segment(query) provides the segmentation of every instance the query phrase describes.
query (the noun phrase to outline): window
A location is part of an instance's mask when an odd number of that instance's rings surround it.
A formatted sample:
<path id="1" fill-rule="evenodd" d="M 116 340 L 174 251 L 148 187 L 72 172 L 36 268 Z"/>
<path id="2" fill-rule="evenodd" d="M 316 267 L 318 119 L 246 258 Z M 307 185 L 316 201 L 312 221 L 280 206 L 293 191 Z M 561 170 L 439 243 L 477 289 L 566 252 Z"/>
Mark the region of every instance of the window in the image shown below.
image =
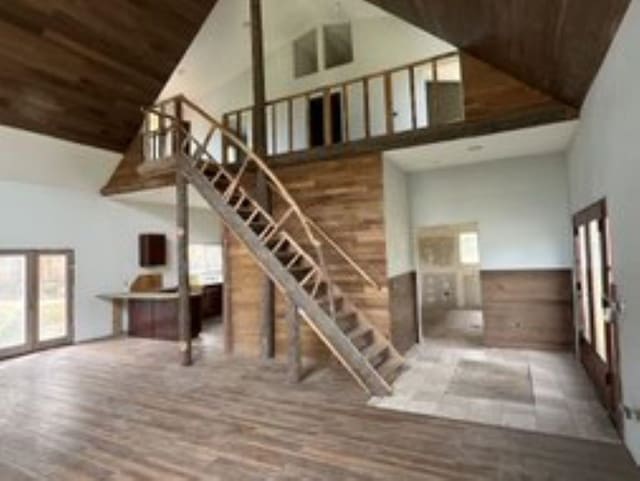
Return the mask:
<path id="1" fill-rule="evenodd" d="M 303 77 L 318 72 L 318 55 L 317 32 L 315 29 L 300 37 L 294 41 L 294 69 L 295 77 L 298 78 Z"/>
<path id="2" fill-rule="evenodd" d="M 328 69 L 351 63 L 354 58 L 352 38 L 351 23 L 340 23 L 342 24 L 325 25 L 324 30 L 325 69 Z"/>
<path id="3" fill-rule="evenodd" d="M 464 232 L 459 235 L 459 242 L 460 262 L 464 265 L 475 265 L 479 264 L 479 257 L 478 234 L 475 232 Z"/>
<path id="4" fill-rule="evenodd" d="M 222 246 L 214 244 L 195 244 L 189 246 L 189 262 L 190 274 L 193 282 L 199 285 L 222 283 L 223 277 Z"/>

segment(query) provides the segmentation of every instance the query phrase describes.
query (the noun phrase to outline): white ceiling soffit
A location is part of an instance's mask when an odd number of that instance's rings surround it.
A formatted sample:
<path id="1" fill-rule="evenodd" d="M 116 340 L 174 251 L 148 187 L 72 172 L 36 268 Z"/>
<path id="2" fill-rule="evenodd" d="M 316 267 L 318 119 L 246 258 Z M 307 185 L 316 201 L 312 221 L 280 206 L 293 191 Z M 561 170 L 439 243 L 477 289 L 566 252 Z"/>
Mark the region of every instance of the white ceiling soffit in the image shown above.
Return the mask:
<path id="1" fill-rule="evenodd" d="M 569 148 L 574 136 L 579 121 L 574 120 L 542 126 L 483 136 L 431 144 L 422 146 L 385 152 L 385 159 L 392 161 L 403 170 L 408 172 L 443 168 L 503 159 L 542 155 L 565 152 Z"/>

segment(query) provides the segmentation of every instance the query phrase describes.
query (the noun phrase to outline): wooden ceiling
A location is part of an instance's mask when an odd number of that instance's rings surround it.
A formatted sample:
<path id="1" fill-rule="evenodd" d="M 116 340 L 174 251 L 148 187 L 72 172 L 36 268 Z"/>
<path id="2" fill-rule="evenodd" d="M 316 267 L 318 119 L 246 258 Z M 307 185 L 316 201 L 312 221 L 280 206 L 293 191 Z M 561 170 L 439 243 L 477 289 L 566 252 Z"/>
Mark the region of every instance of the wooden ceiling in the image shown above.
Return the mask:
<path id="1" fill-rule="evenodd" d="M 367 0 L 372 3 L 451 43 L 457 47 L 572 106 L 580 108 L 631 0 Z"/>
<path id="2" fill-rule="evenodd" d="M 154 102 L 217 0 L 1 0 L 0 5 L 0 123 L 65 139 L 118 151 L 125 151 L 141 124 L 140 108 Z"/>

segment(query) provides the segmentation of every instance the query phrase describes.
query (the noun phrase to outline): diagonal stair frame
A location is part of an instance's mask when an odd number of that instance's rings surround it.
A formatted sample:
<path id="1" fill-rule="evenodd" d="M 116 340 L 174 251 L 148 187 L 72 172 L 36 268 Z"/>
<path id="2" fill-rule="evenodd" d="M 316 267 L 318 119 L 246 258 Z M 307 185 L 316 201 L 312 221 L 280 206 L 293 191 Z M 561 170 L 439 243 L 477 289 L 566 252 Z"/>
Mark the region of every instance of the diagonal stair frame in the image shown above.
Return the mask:
<path id="1" fill-rule="evenodd" d="M 307 323 L 360 385 L 372 395 L 387 395 L 392 393 L 392 383 L 404 367 L 404 360 L 393 346 L 331 280 L 325 263 L 323 250 L 324 244 L 316 235 L 318 228 L 303 212 L 270 168 L 233 133 L 199 107 L 181 95 L 162 103 L 147 111 L 143 136 L 145 161 L 141 170 L 148 174 L 177 169 L 220 216 L 225 224 L 247 248 L 258 264 L 295 306 Z M 255 200 L 246 182 L 248 172 L 263 172 L 273 194 L 280 197 L 287 208 L 279 217 L 269 213 Z M 244 158 L 230 168 L 220 164 L 209 152 L 209 144 L 218 131 L 222 137 L 224 148 L 232 147 Z M 185 128 L 184 116 L 187 111 L 191 121 L 195 117 L 199 123 L 207 125 L 207 132 L 200 141 Z M 351 261 L 352 266 L 364 277 L 364 270 Z M 304 233 L 302 242 L 293 233 Z M 311 245 L 311 249 L 303 247 L 302 243 Z M 155 122 L 148 121 L 155 116 Z"/>

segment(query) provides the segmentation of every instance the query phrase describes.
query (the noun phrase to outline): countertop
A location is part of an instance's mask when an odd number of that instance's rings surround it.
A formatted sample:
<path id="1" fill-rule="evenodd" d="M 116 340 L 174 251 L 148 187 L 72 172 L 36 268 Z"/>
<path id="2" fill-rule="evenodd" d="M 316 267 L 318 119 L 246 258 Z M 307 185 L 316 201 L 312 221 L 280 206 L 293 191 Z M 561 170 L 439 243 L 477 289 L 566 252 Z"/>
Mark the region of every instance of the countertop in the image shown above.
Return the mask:
<path id="1" fill-rule="evenodd" d="M 178 292 L 125 292 L 121 293 L 107 293 L 96 296 L 101 299 L 110 301 L 117 300 L 121 300 L 125 301 L 130 300 L 139 300 L 160 301 L 175 300 L 179 298 Z M 202 295 L 202 289 L 192 289 L 190 296 L 194 297 Z"/>

